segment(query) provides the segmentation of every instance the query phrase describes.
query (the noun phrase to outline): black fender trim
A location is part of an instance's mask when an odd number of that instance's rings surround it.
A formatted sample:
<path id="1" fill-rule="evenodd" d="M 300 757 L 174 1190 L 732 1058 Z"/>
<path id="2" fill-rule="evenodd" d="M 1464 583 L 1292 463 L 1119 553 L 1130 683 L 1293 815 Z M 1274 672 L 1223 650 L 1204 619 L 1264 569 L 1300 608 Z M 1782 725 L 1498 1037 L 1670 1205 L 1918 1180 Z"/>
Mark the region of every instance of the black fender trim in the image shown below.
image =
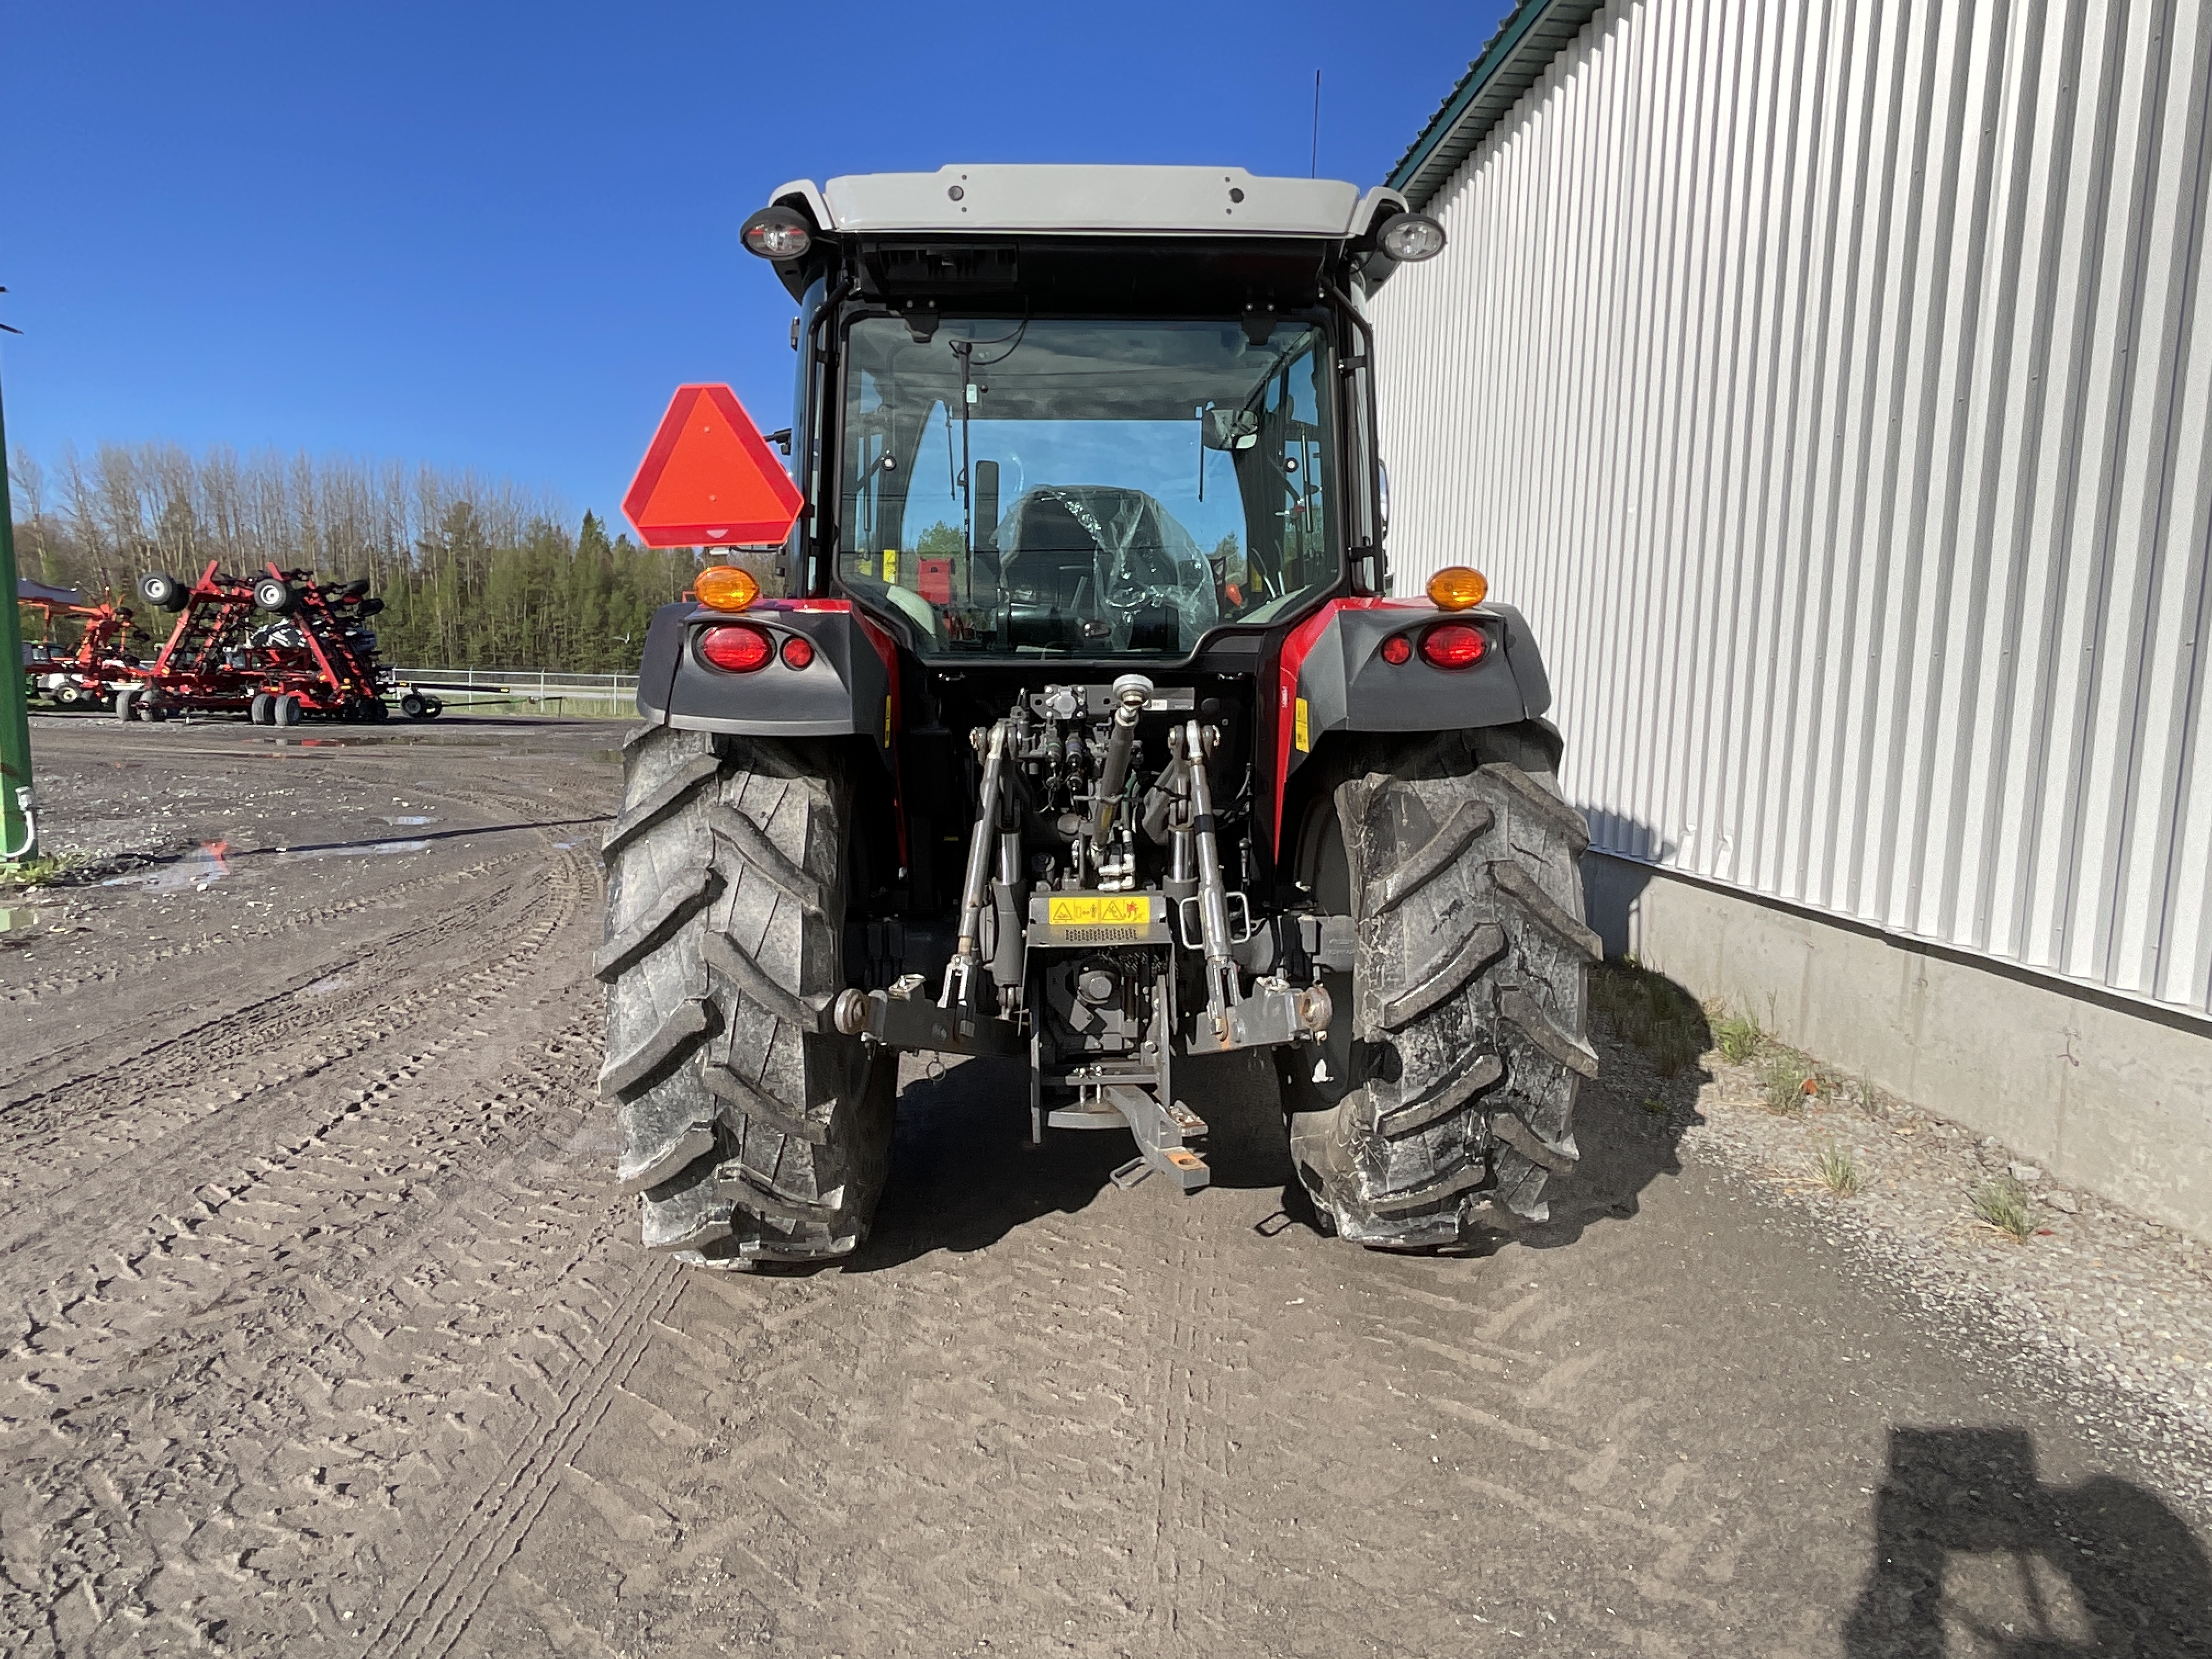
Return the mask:
<path id="1" fill-rule="evenodd" d="M 1286 782 L 1329 732 L 1436 732 L 1516 725 L 1541 716 L 1551 705 L 1551 691 L 1541 656 L 1522 615 L 1513 606 L 1487 603 L 1461 612 L 1443 613 L 1429 599 L 1338 599 L 1298 624 L 1284 638 L 1273 680 L 1274 836 L 1280 853 L 1282 806 Z M 1438 669 L 1419 654 L 1419 638 L 1429 628 L 1449 620 L 1469 623 L 1481 629 L 1489 646 L 1480 661 L 1465 669 Z M 1392 665 L 1381 655 L 1384 642 L 1397 635 L 1407 635 L 1415 647 L 1407 663 Z"/>
<path id="2" fill-rule="evenodd" d="M 892 743 L 898 720 L 897 649 L 889 635 L 842 599 L 763 600 L 742 613 L 724 612 L 686 602 L 662 607 L 655 614 L 645 643 L 637 699 L 640 715 L 649 723 L 711 732 L 788 738 L 866 735 L 887 768 L 893 764 Z M 778 653 L 763 668 L 736 674 L 711 665 L 697 651 L 698 638 L 708 627 L 737 623 L 755 626 L 769 634 Z M 814 649 L 807 665 L 794 670 L 782 657 L 785 641 L 803 636 Z"/>

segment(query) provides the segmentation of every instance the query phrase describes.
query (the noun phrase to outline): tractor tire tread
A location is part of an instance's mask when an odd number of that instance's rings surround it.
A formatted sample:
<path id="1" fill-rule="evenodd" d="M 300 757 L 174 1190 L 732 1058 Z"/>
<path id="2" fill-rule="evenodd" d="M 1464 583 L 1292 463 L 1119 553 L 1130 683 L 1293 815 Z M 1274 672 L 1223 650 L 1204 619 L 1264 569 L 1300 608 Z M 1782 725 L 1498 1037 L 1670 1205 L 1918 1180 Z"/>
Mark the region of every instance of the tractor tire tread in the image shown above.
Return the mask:
<path id="1" fill-rule="evenodd" d="M 696 758 L 665 779 L 635 805 L 626 808 L 602 841 L 601 859 L 610 859 L 625 845 L 685 804 L 699 786 L 717 775 L 721 764 L 719 757 L 710 753 Z"/>
<path id="2" fill-rule="evenodd" d="M 625 803 L 607 840 L 608 926 L 593 970 L 609 982 L 609 1089 L 617 1096 L 617 1179 L 639 1194 L 644 1243 L 706 1266 L 726 1267 L 757 1260 L 817 1260 L 849 1253 L 863 1240 L 888 1168 L 897 1067 L 878 1063 L 865 1042 L 827 1028 L 823 1013 L 842 984 L 841 958 L 848 836 L 854 830 L 855 797 L 840 753 L 829 746 L 643 726 L 624 738 Z"/>
<path id="3" fill-rule="evenodd" d="M 1342 1237 L 1383 1248 L 1413 1248 L 1457 1243 L 1485 1200 L 1526 1222 L 1546 1217 L 1545 1182 L 1575 1166 L 1579 1154 L 1569 1127 L 1577 1086 L 1598 1069 L 1585 1032 L 1588 968 L 1598 943 L 1583 919 L 1578 860 L 1589 840 L 1583 821 L 1558 794 L 1548 773 L 1498 760 L 1481 732 L 1366 738 L 1337 759 L 1327 800 L 1344 842 L 1340 878 L 1354 913 L 1353 1018 L 1306 1076 L 1283 1067 L 1294 1162 L 1316 1209 Z"/>
<path id="4" fill-rule="evenodd" d="M 702 861 L 701 866 L 663 890 L 650 908 L 631 922 L 619 935 L 609 939 L 594 954 L 591 966 L 594 977 L 605 983 L 618 978 L 639 957 L 657 946 L 714 896 L 717 884 L 714 871 Z"/>
<path id="5" fill-rule="evenodd" d="M 1593 963 L 1602 960 L 1602 943 L 1596 933 L 1548 896 L 1517 863 L 1501 860 L 1493 863 L 1491 875 L 1500 889 L 1512 896 L 1532 918 Z"/>
<path id="6" fill-rule="evenodd" d="M 1364 907 L 1365 915 L 1376 917 L 1389 911 L 1448 866 L 1468 842 L 1488 828 L 1493 817 L 1489 807 L 1479 800 L 1462 801 L 1449 821 L 1413 857 L 1386 877 L 1369 883 Z"/>

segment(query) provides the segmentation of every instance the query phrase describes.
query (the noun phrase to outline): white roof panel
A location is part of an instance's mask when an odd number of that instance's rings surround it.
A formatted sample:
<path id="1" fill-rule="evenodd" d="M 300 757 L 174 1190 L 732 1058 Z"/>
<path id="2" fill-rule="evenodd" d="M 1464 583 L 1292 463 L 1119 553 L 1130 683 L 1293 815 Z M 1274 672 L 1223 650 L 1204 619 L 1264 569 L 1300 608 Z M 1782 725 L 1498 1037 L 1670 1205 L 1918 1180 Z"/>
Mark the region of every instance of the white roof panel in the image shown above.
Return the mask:
<path id="1" fill-rule="evenodd" d="M 1004 232 L 1222 234 L 1342 237 L 1352 234 L 1360 203 L 1359 189 L 1345 181 L 1259 177 L 1237 167 L 1078 165 L 969 165 L 945 167 L 935 172 L 862 174 L 831 179 L 823 193 L 835 229 L 851 232 Z"/>

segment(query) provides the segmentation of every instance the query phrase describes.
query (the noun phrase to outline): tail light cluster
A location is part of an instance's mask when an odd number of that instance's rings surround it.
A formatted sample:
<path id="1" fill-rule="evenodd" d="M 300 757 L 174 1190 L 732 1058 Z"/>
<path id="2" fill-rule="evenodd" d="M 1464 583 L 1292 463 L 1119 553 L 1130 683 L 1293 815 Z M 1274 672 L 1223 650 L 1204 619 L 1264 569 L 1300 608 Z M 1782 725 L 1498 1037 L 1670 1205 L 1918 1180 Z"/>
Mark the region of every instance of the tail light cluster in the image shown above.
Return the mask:
<path id="1" fill-rule="evenodd" d="M 794 670 L 804 669 L 811 664 L 816 652 L 810 641 L 798 635 L 785 636 L 779 649 L 775 637 L 767 630 L 746 623 L 712 625 L 701 633 L 696 645 L 701 656 L 714 667 L 733 673 L 749 673 L 761 669 L 779 654 L 786 665 Z"/>
<path id="2" fill-rule="evenodd" d="M 1378 650 L 1385 663 L 1400 666 L 1410 661 L 1417 647 L 1424 660 L 1437 669 L 1457 670 L 1470 667 L 1480 662 L 1488 649 L 1487 639 L 1480 629 L 1469 623 L 1449 622 L 1435 624 L 1418 634 L 1402 633 L 1387 637 Z"/>

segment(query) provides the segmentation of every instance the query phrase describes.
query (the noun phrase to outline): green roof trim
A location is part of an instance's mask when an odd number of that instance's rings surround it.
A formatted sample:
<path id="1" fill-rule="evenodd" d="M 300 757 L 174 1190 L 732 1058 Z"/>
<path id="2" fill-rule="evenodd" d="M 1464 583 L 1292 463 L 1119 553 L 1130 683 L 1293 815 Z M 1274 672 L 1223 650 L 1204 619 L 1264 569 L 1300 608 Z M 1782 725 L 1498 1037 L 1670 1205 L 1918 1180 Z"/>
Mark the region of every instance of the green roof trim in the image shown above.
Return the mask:
<path id="1" fill-rule="evenodd" d="M 1404 193 L 1416 211 L 1424 208 L 1480 142 L 1601 9 L 1605 0 L 1519 0 L 1389 176 L 1388 184 Z"/>

